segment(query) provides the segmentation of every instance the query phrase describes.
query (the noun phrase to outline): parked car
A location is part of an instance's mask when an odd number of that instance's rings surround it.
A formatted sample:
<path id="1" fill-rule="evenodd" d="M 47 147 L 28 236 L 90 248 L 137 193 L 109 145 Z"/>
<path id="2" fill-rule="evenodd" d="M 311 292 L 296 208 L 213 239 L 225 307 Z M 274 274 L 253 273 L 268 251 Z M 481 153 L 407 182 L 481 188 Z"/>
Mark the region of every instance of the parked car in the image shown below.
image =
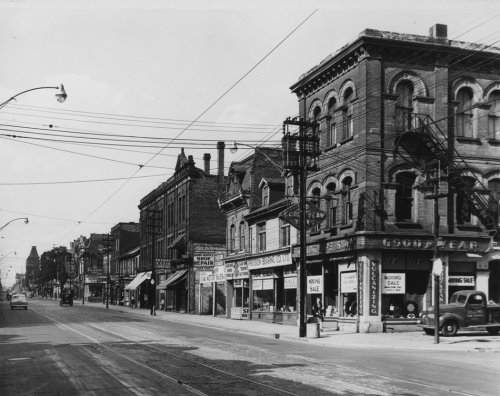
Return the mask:
<path id="1" fill-rule="evenodd" d="M 61 293 L 60 296 L 60 306 L 63 306 L 64 304 L 68 304 L 71 306 L 73 306 L 73 294 L 71 293 Z"/>
<path id="2" fill-rule="evenodd" d="M 18 308 L 23 308 L 26 310 L 28 307 L 28 303 L 25 295 L 23 294 L 13 294 L 10 303 L 10 307 L 11 309 Z"/>
<path id="3" fill-rule="evenodd" d="M 459 328 L 485 328 L 489 334 L 496 335 L 500 334 L 500 304 L 488 304 L 485 294 L 481 291 L 469 290 L 464 290 L 453 293 L 449 304 L 440 304 L 439 309 L 439 327 L 444 336 L 455 336 Z M 434 335 L 435 318 L 434 311 L 434 307 L 429 307 L 423 315 L 420 326 L 427 335 Z"/>

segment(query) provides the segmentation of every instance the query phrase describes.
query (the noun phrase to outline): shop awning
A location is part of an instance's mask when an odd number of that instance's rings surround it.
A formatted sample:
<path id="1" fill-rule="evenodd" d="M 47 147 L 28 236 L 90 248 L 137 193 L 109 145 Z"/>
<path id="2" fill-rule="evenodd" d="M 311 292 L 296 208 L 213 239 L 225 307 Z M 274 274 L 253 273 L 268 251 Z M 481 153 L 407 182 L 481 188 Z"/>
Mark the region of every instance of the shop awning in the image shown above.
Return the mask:
<path id="1" fill-rule="evenodd" d="M 177 271 L 173 276 L 168 279 L 163 281 L 158 285 L 157 289 L 168 289 L 166 288 L 174 285 L 182 281 L 186 278 L 188 270 L 180 270 L 182 271 Z"/>
<path id="2" fill-rule="evenodd" d="M 143 281 L 147 279 L 147 274 L 149 273 L 144 272 L 139 274 L 125 287 L 125 290 L 133 290 L 137 288 Z"/>
<path id="3" fill-rule="evenodd" d="M 185 246 L 185 234 L 183 234 L 179 236 L 166 248 L 169 249 L 175 249 L 184 248 Z"/>

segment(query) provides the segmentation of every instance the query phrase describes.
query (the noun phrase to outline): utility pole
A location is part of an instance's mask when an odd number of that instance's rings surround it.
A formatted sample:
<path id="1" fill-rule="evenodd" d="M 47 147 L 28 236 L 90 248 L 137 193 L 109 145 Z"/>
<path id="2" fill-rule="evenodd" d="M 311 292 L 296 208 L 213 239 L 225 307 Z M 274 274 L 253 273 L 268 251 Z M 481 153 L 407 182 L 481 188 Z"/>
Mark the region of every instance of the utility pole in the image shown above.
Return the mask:
<path id="1" fill-rule="evenodd" d="M 161 211 L 154 209 L 147 209 L 147 225 L 149 229 L 148 232 L 152 237 L 151 260 L 151 278 L 149 283 L 148 292 L 148 298 L 151 310 L 150 314 L 156 316 L 156 276 L 156 242 L 155 237 L 157 228 L 161 230 L 162 224 L 161 217 Z M 157 216 L 158 213 L 160 216 Z"/>
<path id="2" fill-rule="evenodd" d="M 303 119 L 293 119 L 287 118 L 283 124 L 283 130 L 284 136 L 282 140 L 284 164 L 284 168 L 290 170 L 292 173 L 299 174 L 299 226 L 300 238 L 299 242 L 300 246 L 299 285 L 299 299 L 298 303 L 299 313 L 299 337 L 306 337 L 306 263 L 307 257 L 306 234 L 308 226 L 308 217 L 306 205 L 306 193 L 307 171 L 318 171 L 316 160 L 319 155 L 319 139 L 317 131 L 318 124 L 314 121 L 311 122 Z M 299 127 L 298 133 L 290 133 L 289 128 L 290 125 Z M 311 157 L 310 161 L 307 159 Z"/>

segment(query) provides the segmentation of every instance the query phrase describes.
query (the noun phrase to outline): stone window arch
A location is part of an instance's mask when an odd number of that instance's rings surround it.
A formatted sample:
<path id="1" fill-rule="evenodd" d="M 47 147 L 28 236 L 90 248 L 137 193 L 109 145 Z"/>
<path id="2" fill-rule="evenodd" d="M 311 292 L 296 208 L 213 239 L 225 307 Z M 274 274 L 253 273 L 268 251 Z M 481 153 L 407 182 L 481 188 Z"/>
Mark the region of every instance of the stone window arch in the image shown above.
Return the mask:
<path id="1" fill-rule="evenodd" d="M 357 193 L 357 189 L 352 188 L 356 184 L 355 177 L 355 173 L 351 170 L 346 170 L 340 175 L 339 180 L 339 185 L 336 187 L 339 192 L 338 196 L 337 211 L 337 218 L 339 225 L 347 225 L 352 223 L 354 216 L 354 208 L 355 200 Z"/>
<path id="2" fill-rule="evenodd" d="M 500 140 L 500 89 L 496 89 L 490 93 L 488 97 L 488 101 L 491 106 L 489 110 L 488 119 L 488 137 L 491 139 Z"/>
<path id="3" fill-rule="evenodd" d="M 472 90 L 468 87 L 464 87 L 459 89 L 456 96 L 456 100 L 458 103 L 456 114 L 456 137 L 473 137 L 473 127 L 472 123 L 473 115 L 473 94 Z"/>
<path id="4" fill-rule="evenodd" d="M 397 94 L 396 90 L 399 85 L 404 82 L 409 83 L 413 85 L 413 92 L 414 96 L 423 96 L 428 97 L 428 89 L 421 77 L 411 71 L 401 71 L 393 76 L 388 82 L 387 88 L 387 92 L 391 94 Z"/>
<path id="5" fill-rule="evenodd" d="M 322 104 L 320 100 L 319 99 L 315 99 L 317 100 L 314 100 L 309 109 L 309 115 L 308 115 L 310 120 L 318 119 L 321 115 L 322 111 Z"/>

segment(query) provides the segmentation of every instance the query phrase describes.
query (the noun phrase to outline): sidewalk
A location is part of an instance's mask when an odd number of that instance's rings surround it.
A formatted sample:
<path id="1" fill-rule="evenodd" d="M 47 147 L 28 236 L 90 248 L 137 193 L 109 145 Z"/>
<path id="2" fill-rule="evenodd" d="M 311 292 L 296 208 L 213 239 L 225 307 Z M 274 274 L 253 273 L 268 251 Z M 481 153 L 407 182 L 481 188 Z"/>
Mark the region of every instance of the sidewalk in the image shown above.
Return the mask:
<path id="1" fill-rule="evenodd" d="M 372 333 L 366 334 L 342 332 L 330 330 L 321 332 L 320 338 L 298 338 L 298 327 L 266 323 L 258 321 L 234 320 L 209 316 L 191 315 L 160 311 L 156 312 L 157 316 L 151 316 L 149 309 L 132 309 L 128 307 L 109 305 L 109 310 L 117 311 L 132 315 L 143 316 L 156 319 L 228 331 L 252 334 L 253 335 L 277 338 L 333 347 L 354 347 L 409 350 L 437 351 L 476 352 L 500 353 L 500 336 L 491 336 L 485 331 L 460 331 L 456 337 L 446 337 L 440 336 L 440 344 L 434 344 L 434 337 L 425 335 L 423 331 L 400 333 Z M 85 306 L 100 309 L 107 309 L 104 303 L 89 303 L 85 302 Z M 75 305 L 81 305 L 81 301 L 74 301 Z"/>

